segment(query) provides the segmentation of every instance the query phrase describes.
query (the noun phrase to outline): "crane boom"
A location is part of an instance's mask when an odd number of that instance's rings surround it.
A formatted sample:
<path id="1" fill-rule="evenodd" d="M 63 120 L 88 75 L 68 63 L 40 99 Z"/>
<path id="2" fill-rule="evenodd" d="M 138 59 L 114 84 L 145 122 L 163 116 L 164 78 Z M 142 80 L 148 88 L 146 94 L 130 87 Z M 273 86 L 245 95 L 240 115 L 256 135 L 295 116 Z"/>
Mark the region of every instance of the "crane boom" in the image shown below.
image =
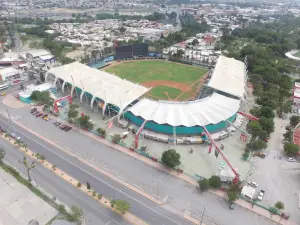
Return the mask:
<path id="1" fill-rule="evenodd" d="M 138 142 L 139 136 L 140 134 L 147 122 L 147 120 L 144 120 L 143 124 L 142 124 L 136 133 L 135 138 L 135 148 L 139 147 L 138 146 Z"/>

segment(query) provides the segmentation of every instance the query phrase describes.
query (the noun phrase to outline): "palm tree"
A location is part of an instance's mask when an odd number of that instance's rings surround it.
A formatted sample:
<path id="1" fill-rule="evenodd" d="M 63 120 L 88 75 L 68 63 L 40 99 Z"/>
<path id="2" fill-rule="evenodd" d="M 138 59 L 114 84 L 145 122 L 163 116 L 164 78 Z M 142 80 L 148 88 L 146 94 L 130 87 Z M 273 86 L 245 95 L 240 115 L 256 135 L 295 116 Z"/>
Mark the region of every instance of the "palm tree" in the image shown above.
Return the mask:
<path id="1" fill-rule="evenodd" d="M 31 169 L 35 168 L 35 161 L 31 161 L 33 162 L 30 164 L 28 163 L 26 158 L 24 155 L 23 159 L 23 163 L 26 168 L 27 172 L 28 180 L 30 183 L 32 179 L 31 178 L 30 173 Z"/>

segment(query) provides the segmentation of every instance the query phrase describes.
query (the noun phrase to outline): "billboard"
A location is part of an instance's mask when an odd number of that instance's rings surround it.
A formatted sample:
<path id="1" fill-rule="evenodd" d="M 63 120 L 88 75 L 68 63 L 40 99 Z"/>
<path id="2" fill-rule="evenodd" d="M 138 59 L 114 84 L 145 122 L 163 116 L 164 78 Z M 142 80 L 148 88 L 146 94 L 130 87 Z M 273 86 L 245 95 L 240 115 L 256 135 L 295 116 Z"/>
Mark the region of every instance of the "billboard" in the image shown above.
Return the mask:
<path id="1" fill-rule="evenodd" d="M 147 57 L 148 55 L 148 44 L 146 43 L 140 43 L 142 44 L 137 44 L 125 46 L 121 46 L 116 48 L 116 59 L 121 59 L 137 57 Z"/>

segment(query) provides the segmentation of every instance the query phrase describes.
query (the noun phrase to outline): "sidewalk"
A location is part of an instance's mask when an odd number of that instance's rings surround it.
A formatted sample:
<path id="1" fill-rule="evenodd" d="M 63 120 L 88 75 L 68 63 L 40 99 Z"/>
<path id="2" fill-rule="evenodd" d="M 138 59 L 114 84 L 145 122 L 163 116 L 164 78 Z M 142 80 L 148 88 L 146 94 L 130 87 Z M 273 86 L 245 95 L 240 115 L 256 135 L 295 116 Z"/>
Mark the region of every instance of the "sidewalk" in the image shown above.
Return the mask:
<path id="1" fill-rule="evenodd" d="M 100 142 L 126 154 L 132 157 L 140 160 L 158 169 L 168 173 L 189 183 L 193 185 L 198 186 L 197 180 L 185 174 L 179 173 L 173 170 L 168 169 L 163 165 L 161 163 L 155 162 L 150 159 L 143 156 L 135 152 L 133 152 L 121 146 L 116 144 L 112 144 L 112 143 L 105 139 L 100 138 L 89 132 L 83 131 L 79 131 L 82 133 Z M 239 199 L 235 201 L 236 204 L 244 208 L 260 215 L 280 224 L 287 225 L 297 225 L 295 222 L 283 219 L 280 221 L 281 217 L 277 215 L 273 215 L 271 218 L 270 212 L 264 209 L 257 206 L 256 205 L 253 209 L 251 204 L 241 199 Z M 227 196 L 225 192 L 219 190 L 215 191 L 216 190 L 210 190 L 210 192 L 223 198 L 227 198 Z"/>
<path id="2" fill-rule="evenodd" d="M 163 164 L 155 162 L 148 158 L 130 150 L 117 144 L 114 144 L 107 140 L 97 136 L 91 132 L 80 130 L 77 126 L 72 125 L 75 130 L 108 146 L 126 154 L 147 164 L 160 170 L 168 173 L 189 183 L 193 185 L 198 187 L 197 180 L 185 174 L 181 173 L 177 173 L 176 171 L 166 168 Z M 280 224 L 287 225 L 296 225 L 296 223 L 289 221 L 284 220 L 280 221 L 280 216 L 274 215 L 271 217 L 269 212 L 266 210 L 257 206 L 253 208 L 251 204 L 241 199 L 236 201 L 236 204 L 249 210 L 260 215 Z M 211 190 L 210 192 L 223 198 L 227 198 L 226 193 L 221 191 L 215 191 Z M 154 200 L 152 196 L 151 197 L 145 193 L 137 192 L 150 200 Z M 30 130 L 26 126 L 19 122 L 15 121 L 18 125 L 28 130 Z M 54 143 L 51 143 L 55 146 L 61 149 L 61 147 Z M 61 119 L 57 118 L 60 122 L 67 123 Z M 87 164 L 92 165 L 88 162 L 83 162 Z M 128 184 L 123 184 L 124 186 L 128 186 Z M 40 136 L 38 133 L 34 135 Z M 99 167 L 94 169 L 99 170 Z M 159 201 L 156 203 L 161 204 Z M 77 154 L 75 158 L 78 158 Z M 29 132 L 34 132 L 33 130 Z M 68 152 L 68 154 L 73 154 Z M 41 139 L 45 139 L 44 137 Z M 136 190 L 131 189 L 134 191 Z"/>

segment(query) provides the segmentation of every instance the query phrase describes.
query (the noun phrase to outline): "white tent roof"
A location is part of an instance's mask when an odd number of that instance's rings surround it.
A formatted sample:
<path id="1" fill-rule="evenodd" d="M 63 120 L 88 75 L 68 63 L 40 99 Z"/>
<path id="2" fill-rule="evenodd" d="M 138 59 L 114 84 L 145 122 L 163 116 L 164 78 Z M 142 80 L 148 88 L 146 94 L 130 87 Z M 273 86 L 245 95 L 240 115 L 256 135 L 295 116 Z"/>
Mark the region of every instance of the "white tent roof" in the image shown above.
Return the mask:
<path id="1" fill-rule="evenodd" d="M 154 101 L 147 99 L 143 99 L 128 110 L 136 116 L 139 116 L 148 121 L 153 121 L 159 124 L 168 124 L 174 126 L 183 126 L 190 127 L 198 125 L 199 126 L 205 126 L 209 124 L 216 124 L 222 121 L 226 120 L 235 114 L 239 110 L 240 101 L 230 98 L 224 96 L 216 93 L 215 92 L 212 96 L 199 100 L 187 102 L 172 102 Z"/>
<path id="2" fill-rule="evenodd" d="M 120 78 L 116 76 L 103 71 L 98 70 L 77 62 L 72 63 L 51 69 L 48 72 L 52 74 L 56 77 L 61 79 L 89 93 L 94 96 L 99 98 L 106 102 L 117 106 L 121 109 L 123 109 L 129 104 L 150 90 L 142 86 Z"/>
<path id="3" fill-rule="evenodd" d="M 218 59 L 210 80 L 207 85 L 207 86 L 212 87 L 212 88 L 232 95 L 243 99 L 244 98 L 245 88 L 246 74 L 245 70 L 246 68 L 244 63 L 235 59 L 226 57 L 221 55 Z"/>

